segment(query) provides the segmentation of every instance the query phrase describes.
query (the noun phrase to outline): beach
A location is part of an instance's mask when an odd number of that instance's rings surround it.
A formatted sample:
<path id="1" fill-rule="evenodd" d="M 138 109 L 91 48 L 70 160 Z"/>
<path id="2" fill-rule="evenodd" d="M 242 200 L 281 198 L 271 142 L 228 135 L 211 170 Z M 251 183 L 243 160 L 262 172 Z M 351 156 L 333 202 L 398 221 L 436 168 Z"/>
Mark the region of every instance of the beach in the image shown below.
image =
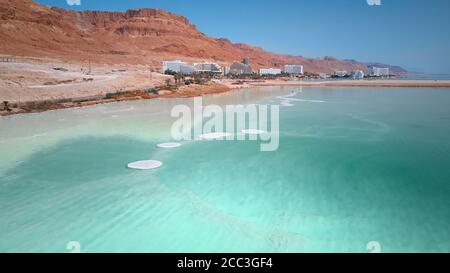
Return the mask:
<path id="1" fill-rule="evenodd" d="M 87 106 L 98 104 L 130 100 L 176 97 L 187 97 L 200 96 L 206 94 L 226 92 L 231 89 L 225 85 L 215 82 L 209 82 L 201 85 L 197 84 L 177 87 L 177 91 L 166 89 L 166 80 L 173 81 L 173 77 L 153 71 L 148 67 L 141 65 L 118 64 L 112 65 L 81 63 L 67 63 L 51 59 L 22 58 L 16 62 L 10 63 L 0 63 L 0 115 L 8 115 Z M 3 101 L 8 102 L 10 111 L 5 110 Z M 159 92 L 148 92 L 158 86 Z"/>
<path id="2" fill-rule="evenodd" d="M 82 63 L 83 62 L 68 63 L 52 59 L 22 58 L 15 62 L 7 63 L 0 63 L 0 102 L 8 102 L 8 109 L 0 104 L 0 115 L 6 115 L 26 113 L 85 106 L 129 100 L 192 97 L 225 92 L 235 89 L 248 88 L 257 88 L 267 86 L 334 87 L 408 87 L 415 88 L 434 87 L 439 88 L 450 87 L 450 80 L 412 80 L 390 79 L 368 80 L 325 80 L 307 81 L 287 79 L 283 78 L 274 80 L 251 80 L 217 79 L 201 84 L 180 85 L 173 88 L 167 88 L 167 82 L 173 82 L 173 76 L 164 75 L 143 65 L 117 64 L 113 65 Z M 150 92 L 153 88 L 158 88 L 158 92 Z"/>

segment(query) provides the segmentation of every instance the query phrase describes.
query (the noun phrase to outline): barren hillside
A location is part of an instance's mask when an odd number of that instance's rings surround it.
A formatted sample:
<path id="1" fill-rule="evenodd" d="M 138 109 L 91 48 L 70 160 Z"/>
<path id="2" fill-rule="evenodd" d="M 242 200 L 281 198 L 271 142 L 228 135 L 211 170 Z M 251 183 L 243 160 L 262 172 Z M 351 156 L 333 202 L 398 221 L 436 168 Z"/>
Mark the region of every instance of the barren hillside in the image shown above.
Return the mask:
<path id="1" fill-rule="evenodd" d="M 0 0 L 0 54 L 6 54 L 20 56 L 43 57 L 55 58 L 70 61 L 80 61 L 84 62 L 88 60 L 101 64 L 140 64 L 151 65 L 156 69 L 160 68 L 160 61 L 170 59 L 181 59 L 189 61 L 213 60 L 225 65 L 248 56 L 255 69 L 264 66 L 280 67 L 287 63 L 303 64 L 306 71 L 317 73 L 322 72 L 330 73 L 336 70 L 346 70 L 359 69 L 367 71 L 366 65 L 352 60 L 338 60 L 332 57 L 316 59 L 272 53 L 259 48 L 244 44 L 233 44 L 229 40 L 221 38 L 210 38 L 202 33 L 184 17 L 158 9 L 147 9 L 129 10 L 125 12 L 105 12 L 91 11 L 79 12 L 43 6 L 30 0 Z"/>

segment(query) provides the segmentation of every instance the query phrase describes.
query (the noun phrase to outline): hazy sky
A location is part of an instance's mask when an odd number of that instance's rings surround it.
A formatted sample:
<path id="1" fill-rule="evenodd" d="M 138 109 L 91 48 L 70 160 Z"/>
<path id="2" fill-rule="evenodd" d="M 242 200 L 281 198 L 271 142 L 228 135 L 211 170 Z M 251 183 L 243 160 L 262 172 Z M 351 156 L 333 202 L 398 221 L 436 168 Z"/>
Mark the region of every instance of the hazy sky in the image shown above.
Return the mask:
<path id="1" fill-rule="evenodd" d="M 152 8 L 160 8 L 186 16 L 202 32 L 213 37 L 225 37 L 234 42 L 242 42 L 262 47 L 275 52 L 311 57 L 332 56 L 342 59 L 353 59 L 365 62 L 383 62 L 404 67 L 414 71 L 437 73 L 450 73 L 450 0 L 381 0 L 381 6 L 369 6 L 366 0 L 231 0 L 224 1 L 208 0 L 116 0 L 109 1 L 97 0 L 81 0 L 81 6 L 69 6 L 66 2 L 75 2 L 75 0 L 37 0 L 39 3 L 78 10 L 99 10 L 122 11 L 131 8 L 147 7 Z"/>

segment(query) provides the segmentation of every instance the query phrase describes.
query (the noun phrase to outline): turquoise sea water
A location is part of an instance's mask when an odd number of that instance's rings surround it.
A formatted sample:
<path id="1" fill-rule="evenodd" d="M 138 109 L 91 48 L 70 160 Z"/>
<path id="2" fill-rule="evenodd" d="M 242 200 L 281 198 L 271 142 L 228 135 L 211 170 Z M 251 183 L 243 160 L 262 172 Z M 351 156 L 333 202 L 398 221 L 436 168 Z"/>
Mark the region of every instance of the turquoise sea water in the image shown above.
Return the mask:
<path id="1" fill-rule="evenodd" d="M 280 146 L 276 152 L 260 152 L 259 141 L 191 141 L 176 149 L 159 149 L 155 144 L 170 141 L 170 128 L 175 119 L 170 117 L 172 106 L 182 103 L 192 104 L 192 99 L 170 99 L 119 103 L 0 118 L 0 252 L 68 252 L 67 245 L 71 240 L 79 242 L 82 252 L 368 252 L 366 247 L 369 241 L 378 241 L 382 252 L 450 252 L 450 89 L 364 88 L 305 88 L 295 98 L 325 102 L 292 101 L 293 107 L 280 107 Z M 244 90 L 206 97 L 203 104 L 280 104 L 278 97 L 299 88 L 268 87 L 255 90 Z M 145 159 L 157 159 L 165 164 L 157 170 L 139 171 L 126 168 L 127 163 Z"/>

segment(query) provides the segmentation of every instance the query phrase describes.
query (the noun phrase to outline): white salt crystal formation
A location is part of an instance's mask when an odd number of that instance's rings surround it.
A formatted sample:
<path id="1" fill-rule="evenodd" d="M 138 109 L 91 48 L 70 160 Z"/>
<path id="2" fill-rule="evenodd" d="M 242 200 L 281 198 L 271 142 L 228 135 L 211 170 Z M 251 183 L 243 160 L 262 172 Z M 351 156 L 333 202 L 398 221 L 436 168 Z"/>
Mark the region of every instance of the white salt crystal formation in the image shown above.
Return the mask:
<path id="1" fill-rule="evenodd" d="M 133 162 L 128 164 L 128 168 L 142 170 L 146 170 L 155 169 L 160 167 L 164 164 L 162 162 L 155 160 L 142 160 L 144 161 L 139 161 Z"/>

